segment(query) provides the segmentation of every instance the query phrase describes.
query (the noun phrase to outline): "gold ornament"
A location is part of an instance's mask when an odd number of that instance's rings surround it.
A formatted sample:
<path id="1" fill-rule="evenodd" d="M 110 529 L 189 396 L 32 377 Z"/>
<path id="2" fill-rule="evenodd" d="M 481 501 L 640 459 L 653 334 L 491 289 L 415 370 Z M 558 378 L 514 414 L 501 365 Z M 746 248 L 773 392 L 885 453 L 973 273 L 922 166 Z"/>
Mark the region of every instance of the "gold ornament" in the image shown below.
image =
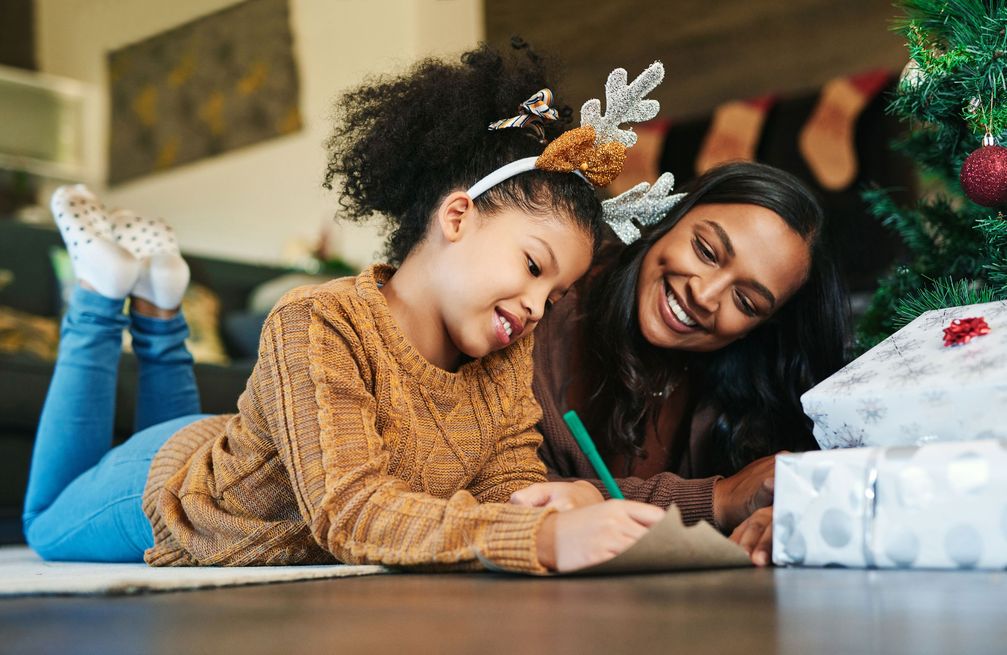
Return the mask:
<path id="1" fill-rule="evenodd" d="M 899 88 L 904 91 L 913 91 L 919 87 L 926 79 L 926 75 L 919 64 L 915 59 L 910 59 L 901 72 L 899 82 Z"/>

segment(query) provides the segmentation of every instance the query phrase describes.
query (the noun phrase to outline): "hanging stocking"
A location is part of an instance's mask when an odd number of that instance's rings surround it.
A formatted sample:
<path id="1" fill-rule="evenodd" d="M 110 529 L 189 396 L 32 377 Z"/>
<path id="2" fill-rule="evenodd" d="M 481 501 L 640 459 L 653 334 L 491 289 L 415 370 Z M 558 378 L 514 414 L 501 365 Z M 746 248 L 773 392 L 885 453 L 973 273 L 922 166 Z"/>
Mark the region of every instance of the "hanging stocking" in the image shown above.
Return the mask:
<path id="1" fill-rule="evenodd" d="M 799 135 L 799 149 L 808 166 L 822 187 L 832 191 L 844 190 L 856 179 L 858 168 L 854 142 L 856 121 L 866 106 L 887 84 L 892 77 L 888 70 L 876 70 L 854 76 L 833 79 L 824 86 L 818 102 Z"/>
<path id="2" fill-rule="evenodd" d="M 715 110 L 712 121 L 697 158 L 695 165 L 697 174 L 702 174 L 716 165 L 730 161 L 754 161 L 764 122 L 768 111 L 775 102 L 775 97 L 768 95 L 743 101 L 733 101 L 721 105 Z"/>

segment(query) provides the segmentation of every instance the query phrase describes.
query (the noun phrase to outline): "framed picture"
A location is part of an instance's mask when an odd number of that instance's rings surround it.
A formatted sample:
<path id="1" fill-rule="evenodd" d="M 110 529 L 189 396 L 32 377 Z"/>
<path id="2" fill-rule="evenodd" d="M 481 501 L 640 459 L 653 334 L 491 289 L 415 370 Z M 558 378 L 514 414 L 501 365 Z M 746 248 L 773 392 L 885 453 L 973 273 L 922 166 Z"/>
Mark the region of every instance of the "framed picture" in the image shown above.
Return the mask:
<path id="1" fill-rule="evenodd" d="M 109 52 L 107 59 L 110 96 L 109 157 L 109 184 L 119 183 L 162 170 L 169 169 L 300 130 L 299 89 L 287 0 L 248 0 L 137 43 Z"/>

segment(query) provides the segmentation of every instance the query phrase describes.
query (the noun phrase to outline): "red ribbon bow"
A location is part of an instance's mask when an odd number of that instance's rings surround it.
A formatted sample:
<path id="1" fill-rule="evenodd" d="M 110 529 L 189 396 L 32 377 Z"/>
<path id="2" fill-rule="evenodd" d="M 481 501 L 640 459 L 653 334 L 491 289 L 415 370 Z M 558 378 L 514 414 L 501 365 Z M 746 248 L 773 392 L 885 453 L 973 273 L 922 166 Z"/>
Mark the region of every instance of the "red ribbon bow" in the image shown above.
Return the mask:
<path id="1" fill-rule="evenodd" d="M 953 320 L 949 326 L 943 330 L 944 334 L 944 346 L 962 345 L 968 343 L 972 338 L 984 335 L 990 333 L 990 328 L 983 317 L 974 317 Z"/>

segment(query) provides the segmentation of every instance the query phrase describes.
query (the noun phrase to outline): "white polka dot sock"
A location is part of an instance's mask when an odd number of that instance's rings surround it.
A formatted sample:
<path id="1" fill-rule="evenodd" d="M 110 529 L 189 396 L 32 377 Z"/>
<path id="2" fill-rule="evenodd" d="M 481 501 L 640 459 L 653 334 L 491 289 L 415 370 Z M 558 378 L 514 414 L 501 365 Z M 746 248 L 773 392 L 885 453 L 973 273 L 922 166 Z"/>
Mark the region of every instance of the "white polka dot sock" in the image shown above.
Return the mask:
<path id="1" fill-rule="evenodd" d="M 103 296 L 115 299 L 125 298 L 135 285 L 140 275 L 141 263 L 129 252 L 116 244 L 112 236 L 111 224 L 103 206 L 95 195 L 83 185 L 61 186 L 54 193 L 51 200 L 51 207 L 55 220 L 68 251 L 74 272 L 78 279 L 87 283 Z"/>
<path id="2" fill-rule="evenodd" d="M 129 210 L 117 210 L 110 215 L 112 239 L 142 263 L 139 275 L 131 294 L 144 299 L 163 309 L 175 309 L 180 305 L 189 281 L 189 268 L 181 256 L 172 228 L 159 219 L 142 217 Z"/>

